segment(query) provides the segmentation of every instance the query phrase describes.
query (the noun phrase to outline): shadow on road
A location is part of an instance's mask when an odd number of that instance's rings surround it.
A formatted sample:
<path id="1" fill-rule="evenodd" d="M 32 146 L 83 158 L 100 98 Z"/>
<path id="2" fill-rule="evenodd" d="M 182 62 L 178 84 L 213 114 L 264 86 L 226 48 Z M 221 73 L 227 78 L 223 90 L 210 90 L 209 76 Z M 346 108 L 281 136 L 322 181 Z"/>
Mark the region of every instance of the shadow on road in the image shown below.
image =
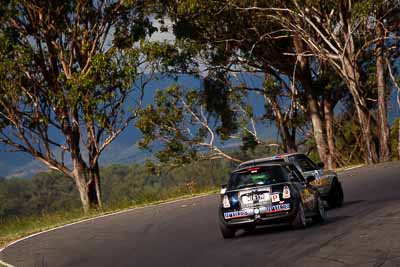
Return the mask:
<path id="1" fill-rule="evenodd" d="M 279 224 L 277 225 L 273 225 L 259 226 L 255 229 L 251 231 L 240 230 L 237 235 L 238 238 L 247 236 L 273 234 L 281 233 L 289 231 L 294 231 L 290 225 L 291 224 Z M 313 229 L 321 227 L 325 227 L 323 226 L 337 223 L 350 218 L 353 216 L 342 215 L 330 216 L 328 215 L 326 221 L 322 224 L 315 222 L 311 219 L 307 219 L 307 227 L 305 230 L 309 229 Z M 355 204 L 363 202 L 363 200 L 348 202 L 343 205 L 344 206 Z"/>
<path id="2" fill-rule="evenodd" d="M 353 200 L 355 201 L 350 201 L 344 202 L 341 208 L 344 207 L 345 207 L 357 204 L 364 202 L 366 201 L 364 200 Z"/>
<path id="3" fill-rule="evenodd" d="M 364 200 L 355 200 L 353 201 L 348 201 L 344 202 L 342 206 L 341 207 L 331 208 L 330 209 L 329 205 L 326 207 L 324 208 L 328 211 L 336 210 L 339 209 L 354 205 L 364 202 L 366 201 Z"/>

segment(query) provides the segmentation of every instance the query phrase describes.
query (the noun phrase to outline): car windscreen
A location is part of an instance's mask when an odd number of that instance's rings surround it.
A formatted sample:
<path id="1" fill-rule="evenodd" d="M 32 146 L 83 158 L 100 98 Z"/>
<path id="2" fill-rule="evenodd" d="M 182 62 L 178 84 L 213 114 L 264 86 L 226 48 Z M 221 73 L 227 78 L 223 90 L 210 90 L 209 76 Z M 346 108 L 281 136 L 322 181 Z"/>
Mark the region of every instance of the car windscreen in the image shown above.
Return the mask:
<path id="1" fill-rule="evenodd" d="M 309 159 L 305 156 L 301 155 L 297 156 L 296 156 L 295 160 L 297 161 L 298 168 L 299 166 L 303 172 L 307 172 L 316 170 L 317 168 L 317 166 Z M 297 163 L 295 162 L 294 162 L 295 164 Z"/>
<path id="2" fill-rule="evenodd" d="M 251 162 L 243 164 L 241 164 L 237 167 L 239 168 L 243 168 L 247 167 L 254 166 L 257 164 L 259 165 L 262 164 L 269 163 L 284 162 L 284 159 L 270 159 L 272 160 L 267 160 L 259 162 Z"/>
<path id="3" fill-rule="evenodd" d="M 279 183 L 287 181 L 287 177 L 282 171 L 281 166 L 264 166 L 262 167 L 251 167 L 242 171 L 233 173 L 229 180 L 227 189 L 232 190 L 244 188 L 249 187 L 267 185 Z"/>

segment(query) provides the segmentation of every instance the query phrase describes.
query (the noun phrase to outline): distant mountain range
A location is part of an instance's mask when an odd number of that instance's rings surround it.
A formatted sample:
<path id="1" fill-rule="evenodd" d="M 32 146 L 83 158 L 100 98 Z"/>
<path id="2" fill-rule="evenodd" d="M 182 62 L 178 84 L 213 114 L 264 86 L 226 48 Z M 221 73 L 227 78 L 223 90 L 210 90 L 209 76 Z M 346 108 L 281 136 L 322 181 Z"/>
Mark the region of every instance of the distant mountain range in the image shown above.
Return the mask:
<path id="1" fill-rule="evenodd" d="M 126 164 L 134 162 L 143 162 L 146 158 L 151 157 L 150 152 L 139 149 L 136 145 L 141 136 L 140 131 L 131 125 L 103 152 L 100 161 L 100 165 L 117 164 Z M 46 170 L 45 166 L 27 154 L 7 152 L 0 152 L 0 177 L 30 177 L 39 172 Z M 175 83 L 178 83 L 187 88 L 200 88 L 201 84 L 200 80 L 191 76 L 182 76 L 176 81 L 169 78 L 158 79 L 150 83 L 146 89 L 145 104 L 151 103 L 156 89 L 163 89 Z M 400 116 L 400 112 L 395 99 L 395 93 L 393 93 L 389 106 L 389 119 L 391 123 L 395 118 Z M 258 97 L 250 95 L 249 100 L 253 107 L 256 114 L 260 114 L 264 109 L 264 102 Z M 272 138 L 276 137 L 276 132 L 275 127 L 271 126 L 259 125 L 261 136 L 265 138 Z M 234 142 L 229 142 L 225 146 L 239 146 Z M 253 85 L 260 82 L 258 79 L 252 81 Z M 5 148 L 0 145 L 0 149 Z"/>

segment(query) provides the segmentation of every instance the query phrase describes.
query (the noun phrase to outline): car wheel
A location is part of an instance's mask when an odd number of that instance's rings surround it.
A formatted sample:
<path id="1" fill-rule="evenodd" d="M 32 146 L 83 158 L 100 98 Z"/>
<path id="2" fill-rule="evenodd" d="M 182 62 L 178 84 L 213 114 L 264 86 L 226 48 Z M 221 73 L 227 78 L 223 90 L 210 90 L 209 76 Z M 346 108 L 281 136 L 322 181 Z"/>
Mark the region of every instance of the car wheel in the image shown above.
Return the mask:
<path id="1" fill-rule="evenodd" d="M 326 213 L 323 202 L 322 201 L 320 197 L 318 196 L 317 202 L 317 206 L 316 215 L 313 217 L 314 221 L 321 223 L 324 223 L 326 219 Z"/>
<path id="2" fill-rule="evenodd" d="M 227 226 L 224 224 L 220 223 L 220 227 L 221 233 L 224 239 L 230 238 L 234 238 L 235 237 L 236 229 L 231 228 Z"/>
<path id="3" fill-rule="evenodd" d="M 304 209 L 302 202 L 300 200 L 298 208 L 296 215 L 291 224 L 293 229 L 301 229 L 306 227 L 306 220 L 305 216 Z"/>
<path id="4" fill-rule="evenodd" d="M 343 190 L 341 184 L 336 180 L 334 180 L 332 184 L 330 194 L 329 193 L 328 203 L 331 208 L 334 208 L 342 206 L 344 197 Z"/>

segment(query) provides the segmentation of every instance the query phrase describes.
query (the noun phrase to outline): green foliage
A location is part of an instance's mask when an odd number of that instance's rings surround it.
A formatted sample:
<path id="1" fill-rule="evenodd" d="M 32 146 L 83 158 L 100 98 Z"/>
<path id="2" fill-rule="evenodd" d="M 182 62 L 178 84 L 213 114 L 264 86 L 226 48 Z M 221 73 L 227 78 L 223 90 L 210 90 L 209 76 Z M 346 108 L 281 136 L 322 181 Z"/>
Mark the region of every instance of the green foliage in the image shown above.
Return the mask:
<path id="1" fill-rule="evenodd" d="M 353 114 L 345 114 L 336 121 L 335 128 L 336 132 L 335 139 L 337 150 L 339 151 L 341 160 L 342 160 L 342 165 L 358 164 L 363 162 L 362 144 L 360 140 L 361 138 L 361 129 L 357 122 L 357 120 Z"/>
<path id="2" fill-rule="evenodd" d="M 230 134 L 236 132 L 238 127 L 235 115 L 230 106 L 231 98 L 234 96 L 231 91 L 230 83 L 227 76 L 221 72 L 217 72 L 207 76 L 204 80 L 204 89 L 202 93 L 202 97 L 207 111 L 211 113 L 215 113 L 219 118 L 221 124 L 216 130 L 221 136 L 222 139 L 228 139 Z"/>
<path id="3" fill-rule="evenodd" d="M 190 114 L 186 113 L 188 107 L 195 105 L 195 101 L 199 101 L 194 96 L 197 91 L 189 90 L 186 94 L 178 86 L 174 85 L 163 91 L 157 91 L 154 105 L 149 105 L 143 110 L 140 113 L 139 119 L 135 126 L 142 131 L 144 137 L 139 144 L 144 148 L 148 148 L 151 143 L 161 137 L 165 140 L 163 150 L 158 152 L 157 156 L 162 162 L 166 162 L 173 158 L 177 164 L 184 164 L 189 162 L 196 154 L 195 146 L 197 138 L 201 138 L 202 132 L 198 130 L 196 135 L 192 137 L 185 127 L 190 121 Z M 184 144 L 188 146 L 186 148 Z"/>
<path id="4" fill-rule="evenodd" d="M 16 178 L 7 179 L 0 183 L 0 216 L 3 220 L 8 218 L 41 214 L 54 212 L 58 210 L 68 209 L 79 207 L 79 198 L 73 183 L 70 179 L 66 179 L 60 174 L 53 172 L 49 173 L 42 173 L 35 176 L 32 180 Z"/>
<path id="5" fill-rule="evenodd" d="M 237 94 L 231 93 L 225 85 L 219 84 L 219 89 L 216 82 L 206 78 L 204 89 L 186 89 L 174 84 L 167 89 L 158 91 L 155 96 L 154 103 L 149 105 L 141 111 L 136 126 L 143 133 L 143 137 L 139 144 L 142 148 L 150 149 L 155 144 L 161 144 L 163 148 L 156 153 L 157 158 L 162 162 L 172 162 L 177 165 L 187 164 L 201 155 L 214 152 L 218 141 L 227 139 L 229 135 L 238 129 L 239 122 L 248 123 L 248 120 L 238 120 L 241 115 L 250 115 L 251 111 L 248 107 L 246 114 L 237 114 L 233 112 L 233 106 L 237 105 L 240 98 Z"/>
<path id="6" fill-rule="evenodd" d="M 211 160 L 194 162 L 186 166 L 172 169 L 168 165 L 159 167 L 156 172 L 149 172 L 148 166 L 144 164 L 120 165 L 112 165 L 102 169 L 101 174 L 104 179 L 101 183 L 105 209 L 116 207 L 138 205 L 205 191 L 216 188 L 227 180 L 231 165 L 222 160 Z M 22 218 L 32 216 L 46 216 L 50 214 L 60 213 L 77 210 L 79 206 L 79 197 L 72 180 L 67 178 L 56 172 L 39 173 L 31 179 L 12 178 L 0 180 L 0 226 L 16 218 Z"/>
<path id="7" fill-rule="evenodd" d="M 357 19 L 365 19 L 369 17 L 367 16 L 373 16 L 375 12 L 381 8 L 387 1 L 383 0 L 365 0 L 363 1 L 356 1 L 352 9 L 352 16 Z"/>
<path id="8" fill-rule="evenodd" d="M 32 211 L 27 205 L 30 198 L 29 186 L 29 182 L 25 180 L 21 179 L 15 179 L 11 180 L 5 180 L 0 183 L 0 218 L 6 218 L 7 216 L 11 217 L 13 216 L 17 216 L 21 214 L 28 214 Z"/>
<path id="9" fill-rule="evenodd" d="M 241 150 L 245 152 L 249 150 L 252 151 L 258 146 L 258 143 L 255 137 L 255 136 L 250 133 L 246 131 L 244 131 L 242 135 L 242 143 Z"/>

